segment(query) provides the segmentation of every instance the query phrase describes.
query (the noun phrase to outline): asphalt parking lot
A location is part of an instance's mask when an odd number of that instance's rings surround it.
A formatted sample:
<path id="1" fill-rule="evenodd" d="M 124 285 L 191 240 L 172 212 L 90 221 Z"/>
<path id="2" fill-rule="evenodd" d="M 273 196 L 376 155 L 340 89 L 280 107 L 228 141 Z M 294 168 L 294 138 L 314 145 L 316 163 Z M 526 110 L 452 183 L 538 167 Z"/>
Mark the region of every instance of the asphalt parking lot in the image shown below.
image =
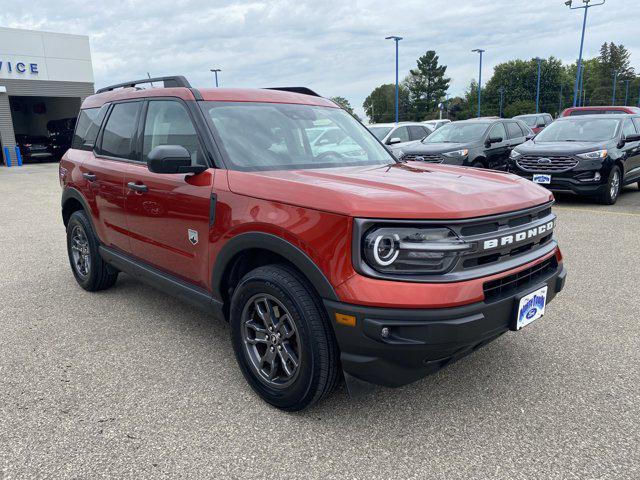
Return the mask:
<path id="1" fill-rule="evenodd" d="M 435 375 L 398 390 L 380 388 L 362 398 L 351 400 L 343 386 L 324 402 L 303 413 L 286 414 L 268 406 L 252 393 L 235 364 L 227 325 L 210 317 L 123 274 L 113 289 L 90 295 L 76 285 L 68 264 L 60 212 L 57 164 L 47 164 L 0 170 L 0 478 L 308 478 L 508 478 L 512 479 L 635 478 L 640 477 L 640 190 L 627 186 L 617 205 L 605 207 L 573 197 L 559 197 L 557 232 L 569 273 L 566 289 L 554 300 L 544 318 L 517 333 L 509 333 L 483 349 Z"/>

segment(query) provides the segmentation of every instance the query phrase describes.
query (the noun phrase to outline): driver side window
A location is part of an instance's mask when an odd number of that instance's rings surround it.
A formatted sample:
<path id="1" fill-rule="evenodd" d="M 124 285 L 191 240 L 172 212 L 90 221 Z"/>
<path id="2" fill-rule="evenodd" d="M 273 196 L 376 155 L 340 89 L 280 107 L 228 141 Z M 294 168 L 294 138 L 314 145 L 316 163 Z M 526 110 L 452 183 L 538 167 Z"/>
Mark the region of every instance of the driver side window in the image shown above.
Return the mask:
<path id="1" fill-rule="evenodd" d="M 501 123 L 496 123 L 491 129 L 489 134 L 489 138 L 501 138 L 503 142 L 507 139 L 507 135 L 503 124 Z"/>
<path id="2" fill-rule="evenodd" d="M 394 138 L 398 138 L 403 142 L 408 142 L 409 140 L 409 132 L 407 127 L 398 127 L 389 137 L 390 139 Z"/>
<path id="3" fill-rule="evenodd" d="M 633 135 L 637 133 L 635 128 L 631 120 L 627 118 L 624 122 L 623 127 L 623 134 L 625 137 L 629 135 Z"/>
<path id="4" fill-rule="evenodd" d="M 183 105 L 177 101 L 167 100 L 151 100 L 148 105 L 144 131 L 143 150 L 143 161 L 147 162 L 149 154 L 153 148 L 163 145 L 179 145 L 185 147 L 190 153 L 193 165 L 201 165 L 206 166 L 206 162 L 202 153 L 195 128 L 188 113 Z"/>

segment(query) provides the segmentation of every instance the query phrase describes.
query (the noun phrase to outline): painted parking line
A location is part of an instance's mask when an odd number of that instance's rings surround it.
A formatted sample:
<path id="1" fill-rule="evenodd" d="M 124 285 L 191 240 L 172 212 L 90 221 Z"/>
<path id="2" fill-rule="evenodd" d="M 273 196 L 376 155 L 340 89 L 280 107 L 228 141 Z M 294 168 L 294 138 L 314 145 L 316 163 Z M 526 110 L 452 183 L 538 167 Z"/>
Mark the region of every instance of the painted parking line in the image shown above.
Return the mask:
<path id="1" fill-rule="evenodd" d="M 616 211 L 595 209 L 566 207 L 556 206 L 553 210 L 568 211 L 572 211 L 593 213 L 608 214 L 614 215 L 629 216 L 635 216 L 640 217 L 640 213 L 624 212 L 620 212 Z"/>

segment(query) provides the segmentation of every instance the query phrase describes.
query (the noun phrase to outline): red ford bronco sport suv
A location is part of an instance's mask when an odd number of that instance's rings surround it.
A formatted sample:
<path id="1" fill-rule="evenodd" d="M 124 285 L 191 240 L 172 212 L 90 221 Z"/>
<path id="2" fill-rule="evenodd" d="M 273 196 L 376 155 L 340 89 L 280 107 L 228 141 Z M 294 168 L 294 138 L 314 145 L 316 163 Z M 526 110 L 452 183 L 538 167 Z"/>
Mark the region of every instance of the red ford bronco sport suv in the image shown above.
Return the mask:
<path id="1" fill-rule="evenodd" d="M 399 387 L 434 372 L 504 334 L 540 318 L 550 300 L 563 288 L 566 274 L 553 232 L 552 194 L 529 181 L 509 174 L 452 166 L 397 161 L 368 130 L 337 105 L 305 88 L 248 89 L 193 89 L 183 77 L 167 77 L 106 87 L 83 102 L 72 146 L 61 160 L 62 210 L 72 271 L 81 287 L 91 292 L 111 287 L 122 271 L 230 321 L 232 345 L 240 368 L 252 388 L 268 402 L 284 410 L 301 410 L 328 394 L 344 374 L 348 387 L 361 381 Z M 163 88 L 138 88 L 151 81 L 165 84 Z M 315 141 L 328 130 L 326 141 Z"/>

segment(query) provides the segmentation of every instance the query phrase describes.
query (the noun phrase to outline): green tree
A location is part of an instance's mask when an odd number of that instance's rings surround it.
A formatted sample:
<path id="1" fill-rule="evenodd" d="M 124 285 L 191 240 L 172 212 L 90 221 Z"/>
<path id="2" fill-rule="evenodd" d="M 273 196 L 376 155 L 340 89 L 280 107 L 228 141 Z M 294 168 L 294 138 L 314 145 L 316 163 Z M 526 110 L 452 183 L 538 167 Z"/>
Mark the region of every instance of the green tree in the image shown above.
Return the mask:
<path id="1" fill-rule="evenodd" d="M 378 123 L 393 122 L 395 119 L 395 84 L 383 84 L 372 91 L 363 103 L 363 107 L 368 118 L 371 123 Z M 399 120 L 405 120 L 409 119 L 410 106 L 409 93 L 408 89 L 401 84 L 399 87 Z"/>
<path id="2" fill-rule="evenodd" d="M 344 97 L 340 96 L 333 96 L 335 97 L 330 97 L 330 100 L 337 104 L 347 111 L 348 112 L 353 115 L 354 113 L 352 106 L 350 104 L 349 100 Z"/>
<path id="3" fill-rule="evenodd" d="M 417 69 L 411 69 L 409 75 L 404 79 L 404 84 L 409 90 L 411 106 L 411 115 L 413 120 L 423 120 L 438 108 L 438 105 L 445 97 L 449 87 L 450 79 L 445 77 L 447 66 L 439 64 L 439 58 L 434 50 L 428 50 L 425 54 L 417 59 Z"/>

